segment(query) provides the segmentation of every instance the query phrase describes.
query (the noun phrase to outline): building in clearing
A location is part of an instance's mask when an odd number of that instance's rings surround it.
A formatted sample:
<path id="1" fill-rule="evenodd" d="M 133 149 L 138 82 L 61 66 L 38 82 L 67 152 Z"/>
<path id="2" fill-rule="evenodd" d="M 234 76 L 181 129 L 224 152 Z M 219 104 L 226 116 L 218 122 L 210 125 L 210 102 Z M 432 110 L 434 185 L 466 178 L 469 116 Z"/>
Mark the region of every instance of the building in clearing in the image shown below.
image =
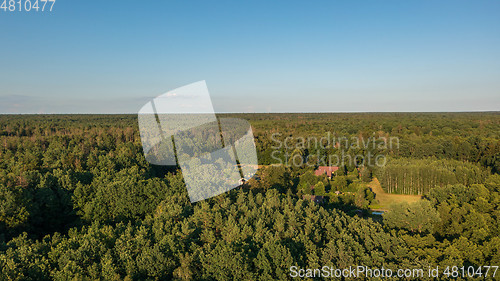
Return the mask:
<path id="1" fill-rule="evenodd" d="M 329 179 L 330 179 L 332 178 L 332 174 L 340 168 L 336 166 L 319 166 L 318 169 L 315 170 L 315 175 L 318 176 L 325 174 L 326 174 Z"/>

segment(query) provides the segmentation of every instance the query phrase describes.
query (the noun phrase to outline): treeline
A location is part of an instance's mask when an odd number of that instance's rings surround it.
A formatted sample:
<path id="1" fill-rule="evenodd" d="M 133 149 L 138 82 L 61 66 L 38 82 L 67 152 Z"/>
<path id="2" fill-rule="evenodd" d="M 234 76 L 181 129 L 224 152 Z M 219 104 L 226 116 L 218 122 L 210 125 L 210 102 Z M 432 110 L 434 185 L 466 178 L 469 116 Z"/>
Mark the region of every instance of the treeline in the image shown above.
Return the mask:
<path id="1" fill-rule="evenodd" d="M 438 160 L 434 158 L 420 159 L 413 159 L 402 158 L 398 159 L 389 159 L 386 165 L 377 168 L 376 175 L 382 186 L 388 193 L 407 194 L 417 194 L 419 195 L 428 194 L 431 189 L 437 186 L 444 186 L 457 183 L 469 186 L 473 184 L 483 183 L 490 173 L 488 170 L 476 164 L 454 160 Z"/>

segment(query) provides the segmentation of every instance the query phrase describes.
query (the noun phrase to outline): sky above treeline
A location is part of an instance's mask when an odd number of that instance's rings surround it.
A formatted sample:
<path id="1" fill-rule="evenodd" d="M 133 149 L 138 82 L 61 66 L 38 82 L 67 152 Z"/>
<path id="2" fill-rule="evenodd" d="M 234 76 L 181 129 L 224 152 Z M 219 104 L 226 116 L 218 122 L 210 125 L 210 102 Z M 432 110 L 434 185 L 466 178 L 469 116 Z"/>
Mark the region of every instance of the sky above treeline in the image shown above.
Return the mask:
<path id="1" fill-rule="evenodd" d="M 56 0 L 52 12 L 0 11 L 0 113 L 135 113 L 148 101 L 170 90 L 201 80 L 206 80 L 215 112 L 327 112 L 430 111 L 498 111 L 500 107 L 500 0 L 459 1 L 424 1 L 420 0 L 374 1 L 101 1 L 78 1 Z"/>

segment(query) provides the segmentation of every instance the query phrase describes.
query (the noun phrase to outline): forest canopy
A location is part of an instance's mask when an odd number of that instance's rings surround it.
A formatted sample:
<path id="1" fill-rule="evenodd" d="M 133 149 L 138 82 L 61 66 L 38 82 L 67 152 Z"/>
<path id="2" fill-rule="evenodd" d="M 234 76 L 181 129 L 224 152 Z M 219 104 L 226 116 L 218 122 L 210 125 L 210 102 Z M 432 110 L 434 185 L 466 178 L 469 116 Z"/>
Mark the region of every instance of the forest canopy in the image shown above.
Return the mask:
<path id="1" fill-rule="evenodd" d="M 405 268 L 500 265 L 500 114 L 494 113 L 386 113 L 344 114 L 235 114 L 223 116 L 244 118 L 252 124 L 260 167 L 256 177 L 234 190 L 195 204 L 190 203 L 180 168 L 150 165 L 144 157 L 136 117 L 131 115 L 0 115 L 0 280 L 172 280 L 281 280 L 290 278 L 290 267 L 313 268 L 329 265 L 341 268 L 359 264 L 370 267 Z M 315 165 L 283 166 L 267 166 L 276 162 L 272 155 L 276 151 L 307 159 L 308 155 L 328 155 L 343 152 L 352 155 L 376 153 L 387 156 L 387 163 L 381 167 L 365 165 L 355 162 L 342 164 L 331 176 L 315 174 Z M 399 146 L 384 148 L 346 145 L 342 147 L 309 148 L 277 146 L 274 137 L 291 144 L 309 137 L 320 138 L 329 132 L 334 136 L 355 137 L 359 139 L 398 137 Z M 380 193 L 372 188 L 376 178 L 386 195 L 422 195 L 416 203 L 403 202 L 389 206 L 383 216 L 371 215 Z"/>

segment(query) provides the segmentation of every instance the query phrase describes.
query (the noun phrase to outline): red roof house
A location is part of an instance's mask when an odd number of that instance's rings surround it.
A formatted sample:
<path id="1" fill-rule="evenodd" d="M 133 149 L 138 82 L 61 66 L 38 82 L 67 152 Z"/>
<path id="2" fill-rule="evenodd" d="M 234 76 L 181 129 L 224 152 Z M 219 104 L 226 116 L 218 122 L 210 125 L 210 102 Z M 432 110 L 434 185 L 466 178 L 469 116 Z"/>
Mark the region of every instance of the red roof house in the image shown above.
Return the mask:
<path id="1" fill-rule="evenodd" d="M 339 169 L 339 167 L 333 166 L 319 166 L 317 170 L 315 170 L 315 175 L 318 176 L 325 174 L 330 178 L 332 177 L 332 173 L 333 173 Z"/>

